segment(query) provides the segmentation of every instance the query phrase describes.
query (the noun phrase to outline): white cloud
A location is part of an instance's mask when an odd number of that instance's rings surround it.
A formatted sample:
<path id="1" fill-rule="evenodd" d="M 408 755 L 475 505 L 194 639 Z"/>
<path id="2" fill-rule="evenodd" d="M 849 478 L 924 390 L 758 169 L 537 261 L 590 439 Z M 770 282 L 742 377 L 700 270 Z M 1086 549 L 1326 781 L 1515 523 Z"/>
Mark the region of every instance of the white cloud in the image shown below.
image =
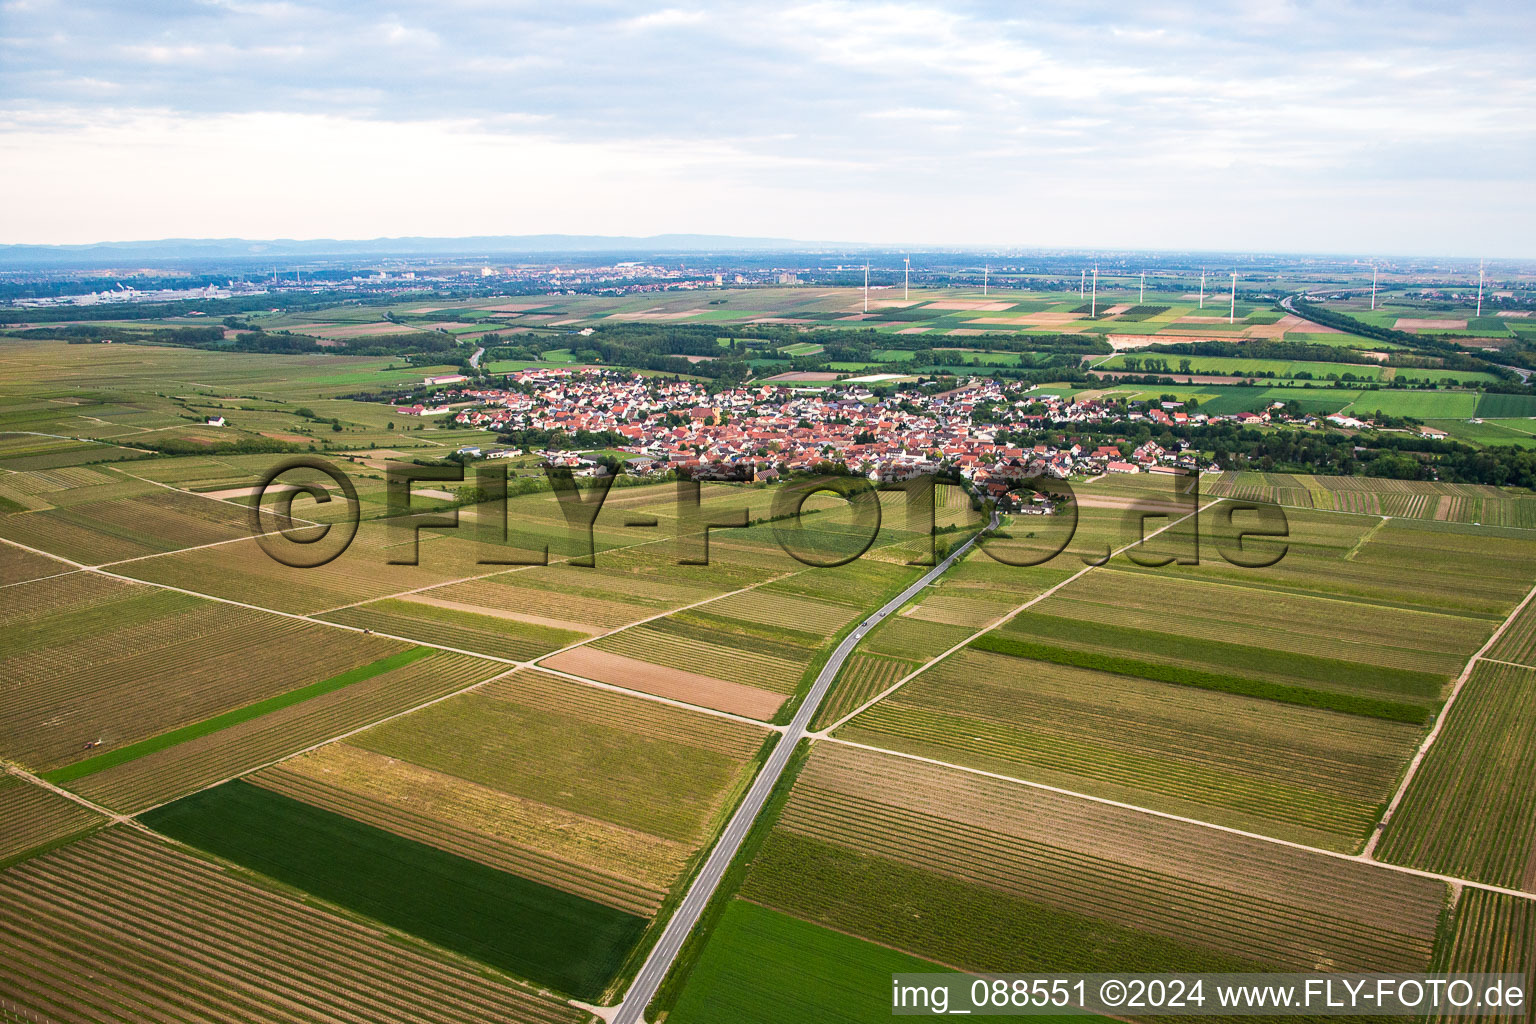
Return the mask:
<path id="1" fill-rule="evenodd" d="M 1028 241 L 1272 247 L 1284 239 L 1347 250 L 1360 229 L 1417 234 L 1433 226 L 1445 246 L 1496 232 L 1527 248 L 1536 161 L 1536 81 L 1524 41 L 1536 30 L 1536 8 L 1514 5 L 1447 13 L 1428 7 L 1381 12 L 1346 0 L 1320 8 L 1236 0 L 1208 9 L 1173 0 L 1081 10 L 950 7 L 932 0 L 797 0 L 780 9 L 742 3 L 642 10 L 601 0 L 517 6 L 462 0 L 403 9 L 265 0 L 211 0 L 151 16 L 120 7 L 79 18 L 12 0 L 0 49 L 0 143 L 29 155 L 0 169 L 0 181 L 54 198 L 4 222 L 9 232 L 39 237 L 241 233 L 226 225 L 282 217 L 286 234 L 390 233 L 514 230 L 484 223 L 473 198 L 492 195 L 497 217 L 520 194 L 514 219 L 540 222 L 539 230 L 617 233 L 690 229 L 824 238 Z M 247 167 L 282 166 L 270 188 Z"/>

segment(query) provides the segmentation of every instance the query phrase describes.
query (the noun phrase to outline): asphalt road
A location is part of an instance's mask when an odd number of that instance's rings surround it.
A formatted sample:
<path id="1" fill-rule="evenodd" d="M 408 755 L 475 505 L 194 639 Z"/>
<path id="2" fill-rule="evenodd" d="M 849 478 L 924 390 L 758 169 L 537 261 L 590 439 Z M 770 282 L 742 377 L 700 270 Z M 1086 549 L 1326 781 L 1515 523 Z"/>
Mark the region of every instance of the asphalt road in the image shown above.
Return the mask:
<path id="1" fill-rule="evenodd" d="M 806 698 L 737 809 L 676 912 L 672 916 L 611 1020 L 615 1024 L 638 1024 L 687 937 L 698 920 L 781 775 L 789 759 L 846 658 L 867 632 L 937 578 L 976 542 L 975 535 L 920 578 L 862 622 L 837 647 L 817 677 Z M 995 514 L 990 525 L 995 528 L 999 520 Z"/>

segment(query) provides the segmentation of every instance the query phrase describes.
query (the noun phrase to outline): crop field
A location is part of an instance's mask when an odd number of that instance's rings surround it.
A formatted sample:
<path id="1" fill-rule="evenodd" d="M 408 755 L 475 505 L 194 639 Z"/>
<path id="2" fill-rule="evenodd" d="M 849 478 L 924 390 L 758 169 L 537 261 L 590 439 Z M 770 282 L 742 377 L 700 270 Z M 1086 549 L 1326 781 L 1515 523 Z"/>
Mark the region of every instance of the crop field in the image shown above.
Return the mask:
<path id="1" fill-rule="evenodd" d="M 885 593 L 894 593 L 919 571 L 905 564 L 915 552 L 907 551 L 902 532 L 892 531 L 892 540 L 848 564 L 828 568 L 810 567 L 792 559 L 760 535 L 754 544 L 722 539 L 711 543 L 711 565 L 699 567 L 699 582 L 715 582 L 717 555 L 731 585 L 743 580 L 730 572 L 732 566 L 753 563 L 771 567 L 772 575 L 761 574 L 719 598 L 606 635 L 543 661 L 553 669 L 750 717 L 770 719 L 799 691 L 820 653 L 837 633 L 849 626 Z M 836 536 L 834 529 L 823 529 L 825 536 Z"/>
<path id="2" fill-rule="evenodd" d="M 435 604 L 411 596 L 403 599 L 386 599 L 323 614 L 325 620 L 441 645 L 521 661 L 545 654 L 583 639 L 583 632 Z"/>
<path id="3" fill-rule="evenodd" d="M 82 759 L 88 743 L 106 752 L 335 675 L 403 649 L 399 642 L 357 634 L 90 574 L 78 573 L 11 587 L 0 617 L 7 640 L 0 670 L 8 685 L 0 693 L 0 753 L 35 769 L 53 769 Z M 252 651 L 272 652 L 270 657 L 253 656 Z"/>
<path id="4" fill-rule="evenodd" d="M 1245 472 L 1226 473 L 1202 483 L 1207 495 L 1322 510 L 1426 520 L 1536 529 L 1536 497 L 1479 485 L 1357 477 L 1334 477 Z"/>
<path id="5" fill-rule="evenodd" d="M 68 787 L 102 805 L 126 812 L 135 812 L 207 786 L 469 686 L 498 673 L 505 667 L 483 659 L 419 649 L 425 656 L 265 712 L 213 731 L 204 733 L 69 781 Z"/>
<path id="6" fill-rule="evenodd" d="M 645 925 L 643 919 L 400 836 L 237 779 L 147 813 L 140 820 L 157 831 L 450 950 L 473 957 L 499 969 L 585 997 L 597 996 Z"/>
<path id="7" fill-rule="evenodd" d="M 671 1024 L 713 1024 L 724 1019 L 740 1024 L 798 1024 L 811 1020 L 833 1024 L 858 1024 L 890 1018 L 890 974 L 901 972 L 943 973 L 945 967 L 742 900 L 735 900 L 727 907 L 700 960 L 693 967 L 686 989 L 666 1019 Z"/>
<path id="8" fill-rule="evenodd" d="M 1310 513 L 1290 514 L 1287 557 L 1267 570 L 1243 569 L 1209 556 L 1198 566 L 1139 567 L 1122 559 L 1086 573 L 919 675 L 839 729 L 838 736 L 1336 850 L 1352 851 L 1366 838 L 1453 677 L 1529 588 L 1530 541 L 1511 541 L 1501 557 L 1465 528 Z M 844 714 L 985 625 L 978 613 L 961 626 L 915 619 L 928 602 L 939 601 L 929 619 L 953 618 L 949 577 L 924 602 L 871 632 L 828 703 Z M 1212 510 L 1202 515 L 1202 543 L 1211 545 L 1219 526 Z M 981 556 L 973 555 L 953 575 L 981 570 Z M 837 720 L 828 710 L 817 727 Z"/>
<path id="9" fill-rule="evenodd" d="M 231 782 L 150 811 L 141 819 L 159 830 L 487 963 L 588 998 L 598 994 L 717 828 L 748 780 L 747 770 L 771 734 L 764 729 L 568 681 L 545 672 L 522 670 Z M 442 910 L 404 892 L 417 888 L 400 865 L 419 867 Z M 442 914 L 487 914 L 472 939 Z"/>
<path id="10" fill-rule="evenodd" d="M 1041 614 L 1220 642 L 1225 638 L 1242 637 L 1242 644 L 1404 671 L 1452 676 L 1492 631 L 1496 619 L 1393 606 L 1385 601 L 1356 600 L 1324 593 L 1292 593 L 1292 577 L 1268 586 L 1243 586 L 1217 577 L 1198 579 L 1197 574 L 1110 569 L 1088 573 L 1034 607 Z M 1506 613 L 1522 595 L 1511 594 Z"/>
<path id="11" fill-rule="evenodd" d="M 0 432 L 0 468 L 17 472 L 54 469 L 91 463 L 135 459 L 149 455 L 146 451 L 95 441 L 79 441 L 65 438 L 41 437 L 27 434 Z"/>
<path id="12" fill-rule="evenodd" d="M 914 662 L 860 652 L 849 658 L 812 721 L 812 729 L 820 729 L 844 716 L 896 683 L 915 667 Z"/>
<path id="13" fill-rule="evenodd" d="M 879 753 L 818 743 L 740 890 L 743 897 L 814 922 L 965 970 L 1270 970 L 1424 970 L 1430 961 L 1448 887 L 1438 882 L 1025 787 Z"/>
<path id="14" fill-rule="evenodd" d="M 1525 607 L 1510 623 L 1499 639 L 1487 653 L 1488 659 L 1536 667 L 1536 601 Z"/>
<path id="15" fill-rule="evenodd" d="M 0 820 L 6 824 L 0 831 L 0 869 L 26 856 L 73 839 L 106 823 L 107 819 L 80 804 L 8 774 L 0 774 Z"/>
<path id="16" fill-rule="evenodd" d="M 763 743 L 765 731 L 571 683 L 543 672 L 525 671 L 353 737 L 349 744 L 568 810 L 679 841 L 699 840 L 745 763 Z M 583 743 L 569 744 L 566 733 L 575 726 L 582 730 Z"/>
<path id="17" fill-rule="evenodd" d="M 1235 513 L 1231 527 L 1225 525 L 1219 504 L 1201 517 L 1201 560 L 1198 566 L 1141 567 L 1119 560 L 1113 567 L 1124 576 L 1149 579 L 1178 578 L 1201 587 L 1208 584 L 1270 590 L 1283 596 L 1291 592 L 1362 605 L 1480 620 L 1488 625 L 1477 629 L 1450 624 L 1452 631 L 1476 634 L 1505 619 L 1529 589 L 1528 567 L 1536 556 L 1536 538 L 1527 532 L 1404 520 L 1389 520 L 1285 510 L 1287 535 L 1283 541 L 1251 539 L 1244 542 L 1245 557 L 1282 558 L 1266 568 L 1246 568 L 1228 563 L 1220 554 L 1222 534 L 1249 527 L 1258 519 L 1256 513 Z"/>
<path id="18" fill-rule="evenodd" d="M 1191 690 L 1148 680 L 967 650 L 940 663 L 838 730 L 839 737 L 944 760 L 1335 849 L 1351 849 L 1372 827 L 1419 730 L 1409 725 L 1292 706 L 1245 696 Z M 1125 729 L 1127 718 L 1138 722 L 1136 730 Z"/>
<path id="19" fill-rule="evenodd" d="M 1382 839 L 1377 853 L 1384 860 L 1514 888 L 1536 891 L 1536 790 L 1529 784 L 1536 775 L 1536 669 L 1480 661 L 1469 678 L 1448 717 L 1444 729 L 1420 767 Z"/>
<path id="20" fill-rule="evenodd" d="M 161 830 L 461 952 L 579 995 L 597 993 L 697 857 L 748 780 L 748 767 L 772 735 L 764 729 L 523 669 L 225 785 L 149 812 L 142 820 Z M 334 861 L 365 878 L 369 860 L 419 864 L 441 882 L 437 898 L 450 908 L 475 899 L 452 879 L 474 880 L 479 889 L 511 892 L 491 932 L 525 935 L 546 929 L 575 929 L 536 951 L 470 946 L 423 906 L 392 919 L 374 901 L 398 898 L 407 875 L 377 878 L 373 896 L 328 866 Z M 278 827 L 256 823 L 291 820 L 296 831 L 284 840 Z"/>
<path id="21" fill-rule="evenodd" d="M 0 545 L 0 585 L 6 586 L 38 579 L 43 577 L 72 571 L 71 567 L 65 563 L 9 545 Z"/>
<path id="22" fill-rule="evenodd" d="M 461 1024 L 496 1019 L 555 1024 L 577 1024 L 587 1016 L 553 997 L 479 972 L 415 945 L 404 945 L 383 929 L 329 913 L 241 878 L 132 829 L 120 827 L 0 872 L 0 985 L 11 1002 L 55 1020 L 307 1020 L 355 1015 L 384 1024 Z"/>
<path id="23" fill-rule="evenodd" d="M 1453 934 L 1435 969 L 1457 973 L 1512 973 L 1525 975 L 1527 993 L 1536 987 L 1536 901 L 1469 888 L 1464 891 L 1456 908 Z M 1480 1021 L 1511 1020 L 1520 1017 L 1467 1014 L 1454 1017 L 1444 1016 L 1438 1020 Z"/>
<path id="24" fill-rule="evenodd" d="M 480 564 L 481 551 L 472 539 L 447 532 L 421 531 L 418 565 L 390 564 L 390 559 L 410 557 L 410 538 L 394 534 L 388 525 L 364 521 L 347 552 L 326 565 L 311 569 L 293 568 L 276 561 L 250 539 L 210 548 L 176 553 L 130 563 L 112 570 L 132 577 L 288 612 L 307 614 L 358 604 L 380 597 L 497 571 L 497 566 Z"/>
<path id="25" fill-rule="evenodd" d="M 0 537 L 86 564 L 99 564 L 250 536 L 246 510 L 229 503 L 155 487 L 154 493 L 0 515 Z"/>

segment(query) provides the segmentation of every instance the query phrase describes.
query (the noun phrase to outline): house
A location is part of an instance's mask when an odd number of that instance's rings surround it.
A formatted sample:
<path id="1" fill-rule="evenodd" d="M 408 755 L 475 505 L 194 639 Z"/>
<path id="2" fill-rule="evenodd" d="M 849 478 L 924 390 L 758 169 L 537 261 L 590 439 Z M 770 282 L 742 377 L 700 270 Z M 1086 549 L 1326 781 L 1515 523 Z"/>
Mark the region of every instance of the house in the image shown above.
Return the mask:
<path id="1" fill-rule="evenodd" d="M 428 386 L 443 385 L 448 385 L 467 382 L 469 378 L 460 374 L 448 374 L 450 375 L 429 376 L 425 377 L 423 381 L 424 385 Z"/>
<path id="2" fill-rule="evenodd" d="M 222 416 L 213 416 L 206 419 L 206 424 L 210 426 L 221 427 L 226 426 L 226 419 Z"/>
<path id="3" fill-rule="evenodd" d="M 1134 473 L 1139 472 L 1139 467 L 1133 463 L 1122 461 L 1111 461 L 1106 464 L 1106 471 L 1112 473 Z"/>
<path id="4" fill-rule="evenodd" d="M 482 453 L 481 448 L 474 446 L 462 447 L 456 451 L 457 455 L 469 457 L 480 457 Z"/>
<path id="5" fill-rule="evenodd" d="M 1420 434 L 1428 438 L 1437 439 L 1443 439 L 1448 437 L 1448 433 L 1443 430 L 1421 425 L 1419 428 Z"/>
<path id="6" fill-rule="evenodd" d="M 1326 417 L 1327 422 L 1336 426 L 1347 429 L 1361 429 L 1365 427 L 1366 423 L 1356 418 L 1342 415 L 1343 414 L 1331 414 Z"/>

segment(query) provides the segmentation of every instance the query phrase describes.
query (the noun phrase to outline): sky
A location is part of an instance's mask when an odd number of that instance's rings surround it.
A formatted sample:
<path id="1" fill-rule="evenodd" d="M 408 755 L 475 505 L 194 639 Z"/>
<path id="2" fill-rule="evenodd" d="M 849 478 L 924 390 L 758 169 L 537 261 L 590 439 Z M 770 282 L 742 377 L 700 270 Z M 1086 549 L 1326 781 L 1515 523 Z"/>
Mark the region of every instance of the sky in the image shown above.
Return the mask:
<path id="1" fill-rule="evenodd" d="M 1530 257 L 1536 254 L 1536 4 L 1299 3 L 1277 2 L 1024 4 L 787 2 L 661 6 L 576 0 L 313 3 L 302 0 L 206 0 L 118 3 L 0 0 L 0 242 L 69 243 L 174 237 L 329 238 L 557 233 L 624 235 L 688 232 L 888 244 Z"/>

